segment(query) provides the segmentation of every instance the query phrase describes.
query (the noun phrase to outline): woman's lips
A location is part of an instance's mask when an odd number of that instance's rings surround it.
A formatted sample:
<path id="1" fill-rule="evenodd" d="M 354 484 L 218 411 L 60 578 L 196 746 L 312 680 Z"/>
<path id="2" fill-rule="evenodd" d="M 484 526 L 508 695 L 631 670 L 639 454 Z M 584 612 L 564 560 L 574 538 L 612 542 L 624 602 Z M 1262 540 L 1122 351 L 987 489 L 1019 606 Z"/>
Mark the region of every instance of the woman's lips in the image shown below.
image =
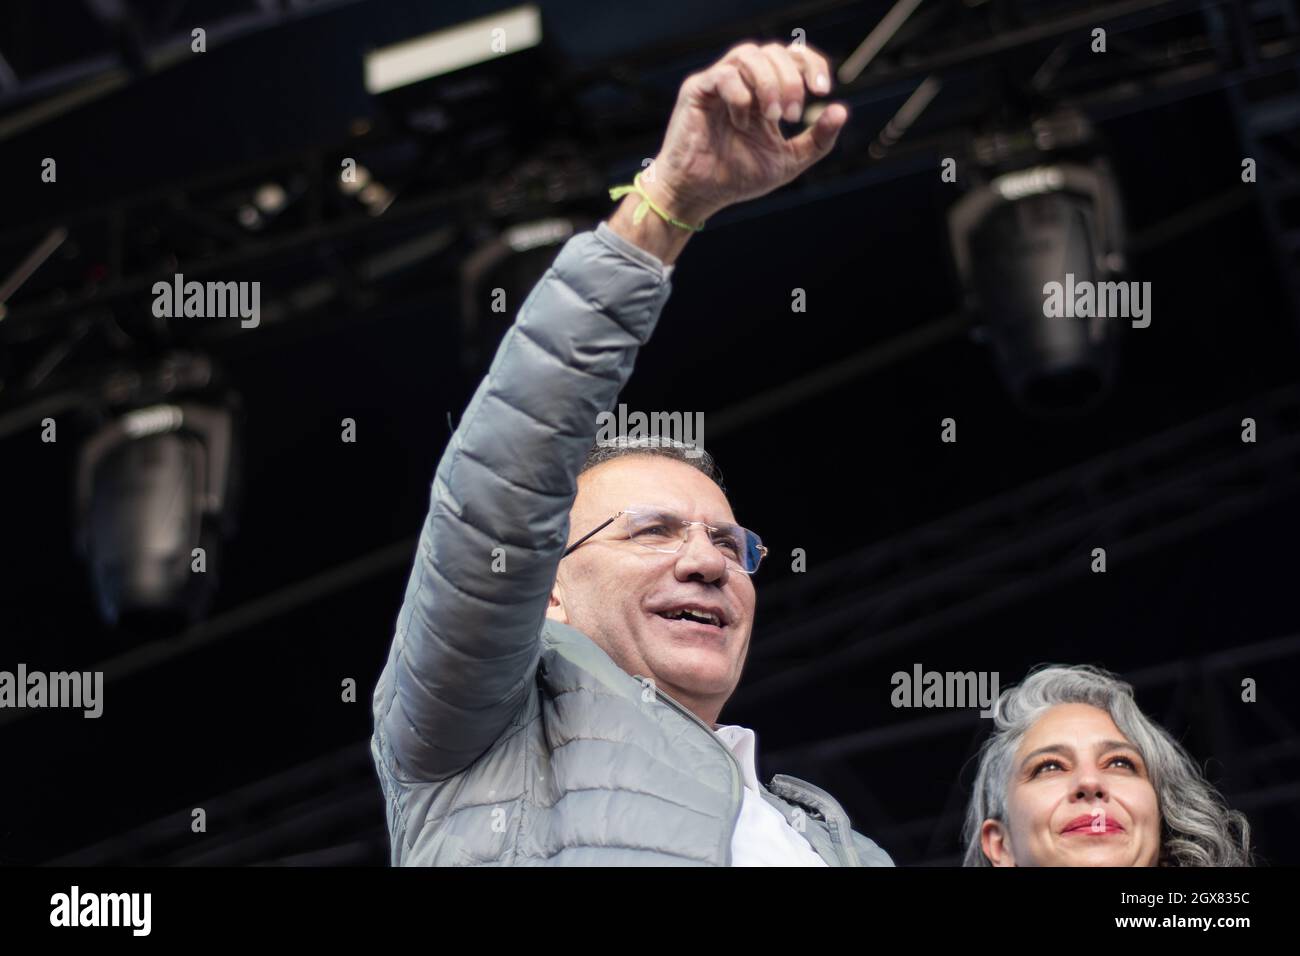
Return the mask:
<path id="1" fill-rule="evenodd" d="M 1124 832 L 1124 827 L 1113 818 L 1107 815 L 1084 815 L 1071 820 L 1062 831 L 1062 835 L 1072 834 L 1093 835 L 1099 836 Z"/>

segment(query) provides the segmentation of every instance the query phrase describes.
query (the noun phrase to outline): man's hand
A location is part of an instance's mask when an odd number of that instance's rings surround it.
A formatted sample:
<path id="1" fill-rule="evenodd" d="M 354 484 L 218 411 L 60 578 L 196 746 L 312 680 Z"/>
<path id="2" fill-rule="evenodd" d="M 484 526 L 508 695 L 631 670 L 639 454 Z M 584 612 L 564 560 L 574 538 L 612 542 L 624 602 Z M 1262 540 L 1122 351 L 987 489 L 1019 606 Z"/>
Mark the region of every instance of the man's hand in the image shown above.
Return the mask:
<path id="1" fill-rule="evenodd" d="M 843 103 L 829 104 L 811 126 L 788 140 L 782 135 L 777 120 L 797 121 L 803 114 L 806 89 L 817 95 L 829 94 L 832 72 L 825 57 L 808 46 L 746 43 L 736 46 L 714 65 L 684 80 L 660 152 L 642 180 L 651 195 L 660 198 L 673 216 L 695 224 L 729 205 L 766 194 L 791 181 L 830 152 L 849 116 Z"/>
<path id="2" fill-rule="evenodd" d="M 821 96 L 830 92 L 832 74 L 825 57 L 808 46 L 746 43 L 738 45 L 711 67 L 688 77 L 682 84 L 660 152 L 641 178 L 642 188 L 668 214 L 681 221 L 697 225 L 729 205 L 766 194 L 791 181 L 830 152 L 849 116 L 845 104 L 828 104 L 811 126 L 788 140 L 780 133 L 778 118 L 793 122 L 803 115 L 806 89 Z M 692 233 L 649 214 L 637 225 L 633 214 L 642 197 L 630 193 L 608 221 L 611 229 L 670 264 L 674 261 Z"/>

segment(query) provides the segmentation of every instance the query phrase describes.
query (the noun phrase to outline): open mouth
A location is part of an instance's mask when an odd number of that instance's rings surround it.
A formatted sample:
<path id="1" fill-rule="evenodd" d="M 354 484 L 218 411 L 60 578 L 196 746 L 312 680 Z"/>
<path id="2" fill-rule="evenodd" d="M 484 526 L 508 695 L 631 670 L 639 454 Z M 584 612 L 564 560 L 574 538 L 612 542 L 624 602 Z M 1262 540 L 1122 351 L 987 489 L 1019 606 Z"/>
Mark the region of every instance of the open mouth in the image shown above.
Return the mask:
<path id="1" fill-rule="evenodd" d="M 677 610 L 657 612 L 658 616 L 671 621 L 682 620 L 709 625 L 714 627 L 721 628 L 722 622 L 720 618 L 716 613 L 702 610 L 679 609 Z"/>
<path id="2" fill-rule="evenodd" d="M 656 615 L 667 622 L 671 630 L 686 636 L 697 638 L 717 638 L 723 635 L 728 621 L 720 609 L 688 605 L 657 611 Z"/>

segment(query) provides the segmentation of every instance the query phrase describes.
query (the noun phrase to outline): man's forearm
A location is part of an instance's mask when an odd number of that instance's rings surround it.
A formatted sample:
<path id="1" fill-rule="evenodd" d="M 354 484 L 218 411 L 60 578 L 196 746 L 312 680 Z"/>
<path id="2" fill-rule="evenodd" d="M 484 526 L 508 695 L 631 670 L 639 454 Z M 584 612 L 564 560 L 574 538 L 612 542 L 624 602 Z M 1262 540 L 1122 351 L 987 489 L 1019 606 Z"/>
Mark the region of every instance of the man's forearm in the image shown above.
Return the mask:
<path id="1" fill-rule="evenodd" d="M 624 238 L 651 253 L 666 265 L 673 265 L 693 232 L 667 222 L 651 210 L 647 210 L 640 224 L 633 223 L 635 210 L 643 199 L 638 193 L 628 193 L 607 221 L 609 228 Z M 681 221 L 697 225 L 707 218 L 707 212 L 683 208 L 658 184 L 642 176 L 642 187 L 659 207 Z"/>

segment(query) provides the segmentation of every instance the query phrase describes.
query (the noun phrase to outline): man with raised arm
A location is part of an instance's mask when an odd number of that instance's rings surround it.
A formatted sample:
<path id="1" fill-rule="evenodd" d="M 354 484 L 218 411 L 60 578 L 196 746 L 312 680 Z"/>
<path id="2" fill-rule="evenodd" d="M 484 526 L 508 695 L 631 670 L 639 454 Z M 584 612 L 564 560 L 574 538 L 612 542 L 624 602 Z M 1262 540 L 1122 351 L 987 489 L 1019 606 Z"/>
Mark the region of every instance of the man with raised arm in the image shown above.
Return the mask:
<path id="1" fill-rule="evenodd" d="M 374 695 L 373 755 L 385 795 L 394 865 L 893 865 L 887 853 L 856 832 L 836 799 L 811 784 L 778 773 L 766 787 L 756 780 L 754 731 L 716 722 L 739 680 L 748 650 L 755 606 L 754 572 L 765 551 L 756 535 L 737 524 L 710 456 L 668 441 L 592 447 L 599 415 L 613 406 L 670 293 L 673 264 L 694 230 L 717 211 L 790 182 L 831 150 L 849 114 L 842 103 L 828 105 L 810 127 L 786 140 L 776 121 L 801 117 L 807 93 L 828 94 L 831 72 L 825 57 L 807 46 L 743 43 L 682 84 L 659 155 L 607 221 L 570 239 L 522 306 L 440 461 L 391 651 Z"/>

